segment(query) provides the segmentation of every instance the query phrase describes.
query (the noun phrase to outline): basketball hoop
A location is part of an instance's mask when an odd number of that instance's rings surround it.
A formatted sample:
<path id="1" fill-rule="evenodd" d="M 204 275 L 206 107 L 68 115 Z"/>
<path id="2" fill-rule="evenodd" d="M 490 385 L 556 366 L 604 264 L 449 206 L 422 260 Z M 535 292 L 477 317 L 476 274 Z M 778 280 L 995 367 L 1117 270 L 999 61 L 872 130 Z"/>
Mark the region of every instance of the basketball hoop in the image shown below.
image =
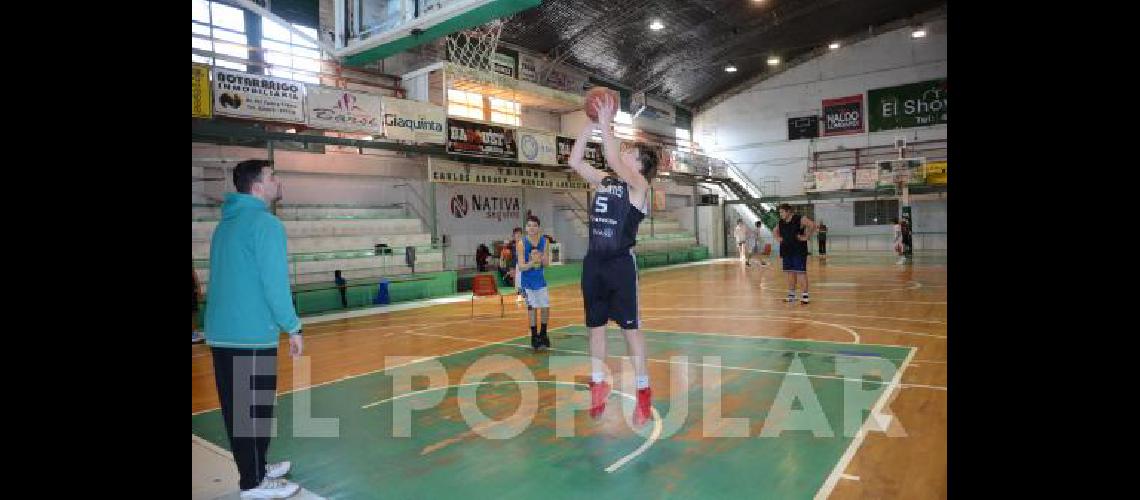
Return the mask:
<path id="1" fill-rule="evenodd" d="M 495 84 L 505 77 L 494 71 L 491 59 L 496 50 L 503 26 L 507 23 L 507 19 L 496 19 L 482 25 L 456 32 L 446 37 L 448 56 L 451 62 L 451 70 L 467 78 L 489 84 Z"/>

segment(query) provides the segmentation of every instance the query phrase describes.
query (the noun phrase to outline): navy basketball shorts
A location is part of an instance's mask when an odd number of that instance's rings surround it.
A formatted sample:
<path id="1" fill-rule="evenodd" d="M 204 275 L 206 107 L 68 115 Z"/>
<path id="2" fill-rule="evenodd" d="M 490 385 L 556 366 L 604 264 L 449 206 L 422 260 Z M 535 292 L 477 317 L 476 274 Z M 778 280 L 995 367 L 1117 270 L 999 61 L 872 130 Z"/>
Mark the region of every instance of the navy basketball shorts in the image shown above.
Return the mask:
<path id="1" fill-rule="evenodd" d="M 788 272 L 806 273 L 806 255 L 790 255 L 788 256 L 782 257 L 782 263 L 783 271 Z"/>
<path id="2" fill-rule="evenodd" d="M 614 320 L 621 329 L 634 329 L 641 328 L 638 313 L 638 285 L 636 261 L 632 252 L 613 255 L 592 255 L 588 253 L 584 260 L 581 284 L 587 327 L 603 327 L 609 320 Z"/>

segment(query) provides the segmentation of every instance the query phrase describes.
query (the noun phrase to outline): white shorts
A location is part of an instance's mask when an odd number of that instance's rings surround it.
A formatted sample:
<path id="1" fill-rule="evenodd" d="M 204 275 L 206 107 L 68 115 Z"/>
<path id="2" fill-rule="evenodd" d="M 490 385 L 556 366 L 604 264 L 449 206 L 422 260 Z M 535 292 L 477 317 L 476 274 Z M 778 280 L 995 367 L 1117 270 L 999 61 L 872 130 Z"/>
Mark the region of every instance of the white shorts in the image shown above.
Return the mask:
<path id="1" fill-rule="evenodd" d="M 533 308 L 550 308 L 550 303 L 548 289 L 545 287 L 538 290 L 524 289 L 527 305 Z"/>

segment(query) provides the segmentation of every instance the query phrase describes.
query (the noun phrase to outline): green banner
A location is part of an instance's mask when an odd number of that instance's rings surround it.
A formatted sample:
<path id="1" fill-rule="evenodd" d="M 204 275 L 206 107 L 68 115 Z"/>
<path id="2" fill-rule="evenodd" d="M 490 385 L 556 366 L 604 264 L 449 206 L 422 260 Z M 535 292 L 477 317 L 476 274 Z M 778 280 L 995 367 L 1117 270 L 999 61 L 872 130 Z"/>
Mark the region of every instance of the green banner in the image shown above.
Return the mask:
<path id="1" fill-rule="evenodd" d="M 871 132 L 948 123 L 948 95 L 946 79 L 939 79 L 892 87 L 869 90 L 868 97 L 869 128 Z"/>

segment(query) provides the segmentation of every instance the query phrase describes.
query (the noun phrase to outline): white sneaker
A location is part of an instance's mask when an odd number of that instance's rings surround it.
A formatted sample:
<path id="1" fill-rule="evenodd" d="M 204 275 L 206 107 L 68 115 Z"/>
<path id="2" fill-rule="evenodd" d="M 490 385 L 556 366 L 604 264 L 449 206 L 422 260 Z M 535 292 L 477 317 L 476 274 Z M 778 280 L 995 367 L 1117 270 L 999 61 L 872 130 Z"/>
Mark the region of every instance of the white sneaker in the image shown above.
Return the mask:
<path id="1" fill-rule="evenodd" d="M 905 263 L 906 259 L 905 257 L 901 257 L 896 263 L 896 265 L 902 265 Z"/>
<path id="2" fill-rule="evenodd" d="M 282 461 L 282 462 L 267 464 L 266 467 L 266 477 L 273 478 L 281 478 L 287 474 L 291 467 L 291 463 L 288 461 Z"/>
<path id="3" fill-rule="evenodd" d="M 242 490 L 240 494 L 240 499 L 280 499 L 287 498 L 295 494 L 300 488 L 298 484 L 290 482 L 284 479 L 266 477 L 261 484 L 252 489 L 246 490 Z"/>

